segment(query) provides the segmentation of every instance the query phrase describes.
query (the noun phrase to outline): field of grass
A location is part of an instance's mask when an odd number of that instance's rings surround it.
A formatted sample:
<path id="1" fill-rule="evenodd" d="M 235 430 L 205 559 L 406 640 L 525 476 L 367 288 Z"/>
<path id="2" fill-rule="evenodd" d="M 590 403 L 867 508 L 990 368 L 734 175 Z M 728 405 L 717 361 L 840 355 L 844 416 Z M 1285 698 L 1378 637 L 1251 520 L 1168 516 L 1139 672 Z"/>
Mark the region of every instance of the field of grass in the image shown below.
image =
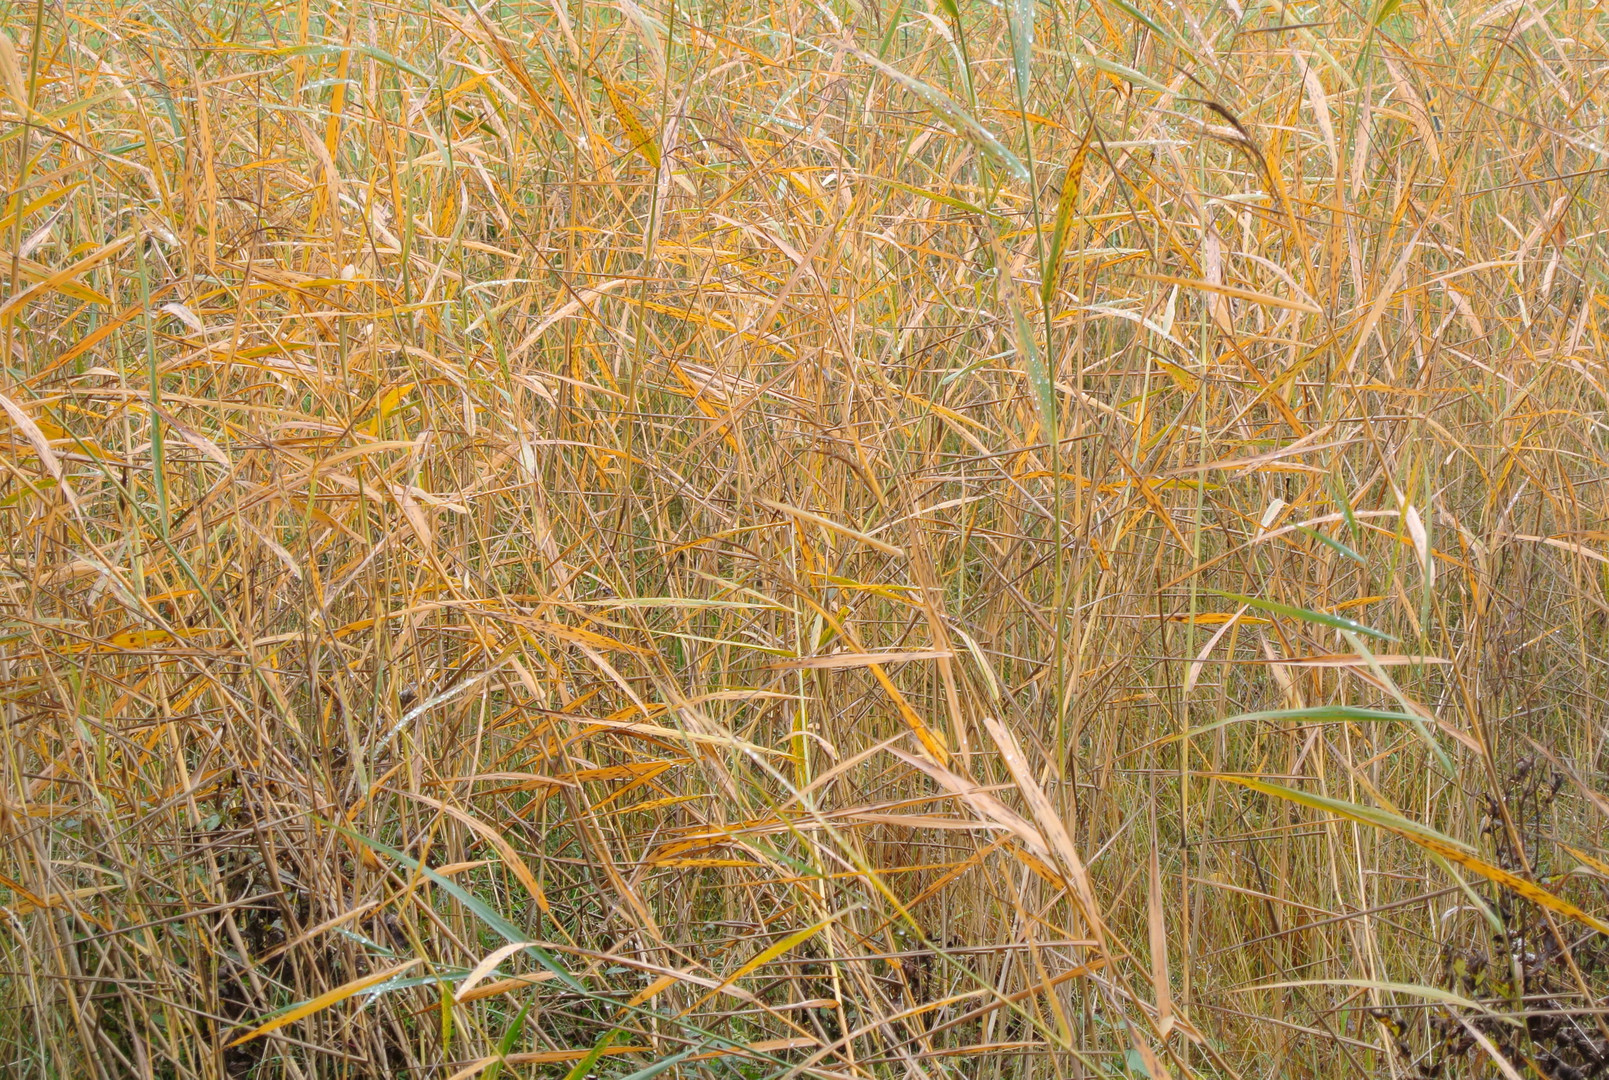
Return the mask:
<path id="1" fill-rule="evenodd" d="M 1165 0 L 489 0 L 37 0 L 0 7 L 0 1074 L 29 1078 L 424 1077 L 1072 1080 L 1609 1078 L 1609 716 L 1609 13 L 1600 2 Z"/>

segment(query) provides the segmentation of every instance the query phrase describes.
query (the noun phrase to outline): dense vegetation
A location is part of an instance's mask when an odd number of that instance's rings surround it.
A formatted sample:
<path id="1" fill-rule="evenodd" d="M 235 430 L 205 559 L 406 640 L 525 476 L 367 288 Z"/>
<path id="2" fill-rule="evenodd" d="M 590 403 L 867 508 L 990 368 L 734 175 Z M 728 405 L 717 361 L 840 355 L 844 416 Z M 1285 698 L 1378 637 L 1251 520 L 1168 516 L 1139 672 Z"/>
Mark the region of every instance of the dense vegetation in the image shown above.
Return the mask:
<path id="1" fill-rule="evenodd" d="M 0 750 L 0 1075 L 23 1077 L 271 1077 L 1362 1078 L 1609 1076 L 1609 783 L 1603 774 L 1609 622 L 1609 119 L 1609 14 L 1596 2 L 1006 1 L 438 0 L 42 0 L 0 8 Z"/>

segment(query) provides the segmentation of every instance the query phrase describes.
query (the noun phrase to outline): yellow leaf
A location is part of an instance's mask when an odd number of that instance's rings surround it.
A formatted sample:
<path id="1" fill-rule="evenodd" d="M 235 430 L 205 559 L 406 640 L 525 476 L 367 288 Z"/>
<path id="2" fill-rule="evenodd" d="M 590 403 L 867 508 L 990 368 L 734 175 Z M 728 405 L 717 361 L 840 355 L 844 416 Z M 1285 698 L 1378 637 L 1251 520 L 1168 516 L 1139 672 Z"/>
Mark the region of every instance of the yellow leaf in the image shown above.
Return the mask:
<path id="1" fill-rule="evenodd" d="M 469 996 L 472 990 L 499 965 L 515 953 L 541 943 L 520 941 L 506 944 L 484 957 L 469 973 L 454 996 L 454 1001 L 459 1004 L 471 999 Z M 553 972 L 543 972 L 548 977 L 553 977 Z"/>
<path id="2" fill-rule="evenodd" d="M 155 645 L 175 643 L 182 640 L 197 637 L 210 632 L 209 628 L 180 628 L 172 631 L 160 629 L 131 630 L 112 635 L 105 643 L 109 647 L 122 650 L 140 649 Z"/>
<path id="3" fill-rule="evenodd" d="M 722 420 L 728 414 L 711 401 L 711 395 L 691 379 L 681 365 L 673 360 L 670 365 L 671 370 L 681 384 L 682 390 L 678 391 L 673 386 L 672 391 L 685 393 L 705 415 L 715 420 Z M 726 443 L 735 454 L 741 451 L 730 423 L 724 423 L 720 428 Z"/>
<path id="4" fill-rule="evenodd" d="M 26 896 L 11 910 L 12 914 L 19 916 L 30 914 L 37 910 L 43 910 L 63 905 L 69 902 L 75 902 L 122 889 L 122 885 L 114 884 L 81 888 L 48 895 L 42 898 Z"/>
<path id="5" fill-rule="evenodd" d="M 433 807 L 463 823 L 484 839 L 497 850 L 506 865 L 526 889 L 543 913 L 550 914 L 551 908 L 543 890 L 527 865 L 508 841 L 494 829 L 465 811 L 420 793 L 408 792 L 412 797 Z"/>
<path id="6" fill-rule="evenodd" d="M 723 979 L 721 984 L 684 1012 L 682 1016 L 693 1011 L 744 976 L 809 940 L 841 917 L 841 912 L 787 936 L 764 949 Z"/>
<path id="7" fill-rule="evenodd" d="M 0 393 L 0 406 L 27 439 L 44 466 L 54 479 L 60 482 L 64 480 L 61 463 L 50 447 L 49 440 L 36 422 L 17 403 Z"/>
<path id="8" fill-rule="evenodd" d="M 557 977 L 554 972 L 542 971 L 505 978 L 482 984 L 470 990 L 460 990 L 454 1000 L 460 1004 L 465 1004 L 488 997 L 496 996 L 551 980 Z"/>
<path id="9" fill-rule="evenodd" d="M 1181 389 L 1187 392 L 1193 392 L 1199 384 L 1199 379 L 1192 373 L 1177 365 L 1158 359 L 1157 363 Z"/>
<path id="10" fill-rule="evenodd" d="M 393 388 L 384 394 L 364 429 L 370 434 L 378 436 L 387 416 L 395 411 L 405 396 L 413 390 L 415 383 L 409 382 Z"/>
<path id="11" fill-rule="evenodd" d="M 11 316 L 36 298 L 52 291 L 59 291 L 73 298 L 109 305 L 110 300 L 84 286 L 73 284 L 74 278 L 127 247 L 136 240 L 135 234 L 130 233 L 113 241 L 81 260 L 42 279 L 32 286 L 19 292 L 0 306 L 0 320 Z"/>
<path id="12" fill-rule="evenodd" d="M 1587 866 L 1605 877 L 1609 877 L 1609 864 L 1590 855 L 1570 845 L 1561 845 L 1567 851 Z"/>
<path id="13" fill-rule="evenodd" d="M 843 652 L 776 662 L 765 665 L 768 669 L 782 670 L 858 668 L 881 664 L 952 658 L 955 654 L 949 650 L 913 650 L 915 651 L 857 652 Z"/>
<path id="14" fill-rule="evenodd" d="M 1305 301 L 1275 296 L 1225 284 L 1170 275 L 1141 272 L 1135 275 L 1145 280 L 1191 288 L 1230 298 L 1235 298 L 1259 304 L 1310 314 L 1323 314 L 1320 309 Z"/>
<path id="15" fill-rule="evenodd" d="M 25 205 L 19 210 L 0 217 L 0 232 L 11 229 L 19 219 L 24 220 L 79 188 L 89 181 L 79 180 L 67 185 L 54 188 Z"/>
<path id="16" fill-rule="evenodd" d="M 830 531 L 842 535 L 897 558 L 903 558 L 905 553 L 902 549 L 819 514 L 768 499 L 760 498 L 756 500 L 759 504 L 797 519 L 818 525 Z"/>
<path id="17" fill-rule="evenodd" d="M 654 776 L 674 766 L 685 763 L 688 759 L 668 759 L 629 763 L 621 765 L 571 771 L 560 775 L 555 779 L 575 783 L 590 781 L 600 781 L 634 779 L 644 776 Z"/>
<path id="18" fill-rule="evenodd" d="M 1392 832 L 1431 852 L 1478 874 L 1531 902 L 1579 922 L 1609 937 L 1609 925 L 1536 884 L 1478 858 L 1469 846 L 1428 827 L 1391 812 L 1299 791 L 1252 778 L 1215 774 L 1206 774 L 1216 779 L 1241 785 L 1260 792 Z"/>
<path id="19" fill-rule="evenodd" d="M 383 971 L 354 979 L 321 995 L 300 1004 L 227 1044 L 227 1048 L 237 1046 L 337 1004 L 371 987 L 396 976 L 418 965 L 421 961 L 417 958 Z"/>
<path id="20" fill-rule="evenodd" d="M 641 154 L 656 170 L 660 164 L 660 151 L 656 138 L 647 130 L 630 105 L 610 81 L 602 80 L 612 109 L 631 143 L 631 150 Z"/>
<path id="21" fill-rule="evenodd" d="M 1048 304 L 1054 292 L 1056 279 L 1069 227 L 1076 214 L 1092 127 L 1084 136 L 1064 175 L 1057 213 L 1053 229 L 1049 256 L 1046 261 L 1046 274 L 1041 293 L 1042 301 Z"/>
<path id="22" fill-rule="evenodd" d="M 18 57 L 9 36 L 0 33 L 0 84 L 19 107 L 25 110 L 29 109 L 29 103 Z"/>

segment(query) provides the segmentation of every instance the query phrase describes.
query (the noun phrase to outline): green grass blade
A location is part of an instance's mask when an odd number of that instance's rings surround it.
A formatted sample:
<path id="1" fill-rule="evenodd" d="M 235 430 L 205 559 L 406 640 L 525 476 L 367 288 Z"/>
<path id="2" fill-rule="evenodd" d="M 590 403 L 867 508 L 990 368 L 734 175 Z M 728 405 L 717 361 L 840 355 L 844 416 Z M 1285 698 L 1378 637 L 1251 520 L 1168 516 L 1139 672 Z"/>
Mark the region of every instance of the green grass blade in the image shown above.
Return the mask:
<path id="1" fill-rule="evenodd" d="M 530 1008 L 530 1002 L 526 1001 L 523 1005 L 513 1021 L 500 1038 L 497 1045 L 497 1053 L 500 1059 L 491 1064 L 482 1075 L 484 1080 L 495 1080 L 501 1073 L 504 1063 L 503 1059 L 511 1052 L 523 1031 Z"/>
<path id="2" fill-rule="evenodd" d="M 1363 557 L 1349 546 L 1312 528 L 1299 525 L 1295 527 L 1297 531 L 1324 544 L 1343 556 L 1352 560 L 1361 565 L 1367 565 Z"/>
<path id="3" fill-rule="evenodd" d="M 620 1030 L 616 1028 L 605 1033 L 584 1057 L 577 1061 L 565 1076 L 565 1080 L 583 1080 L 591 1071 L 600 1058 L 620 1034 Z"/>
<path id="4" fill-rule="evenodd" d="M 1019 99 L 1026 106 L 1031 80 L 1031 64 L 1034 35 L 1036 0 L 1008 0 L 1007 13 L 1011 41 L 1013 69 L 1016 80 Z"/>
<path id="5" fill-rule="evenodd" d="M 1054 447 L 1058 441 L 1057 401 L 1053 381 L 1020 302 L 1013 296 L 1010 301 L 1018 350 L 1040 416 L 1044 440 Z"/>
<path id="6" fill-rule="evenodd" d="M 1028 170 L 1021 160 L 975 118 L 946 94 L 936 88 L 901 71 L 864 49 L 855 49 L 855 55 L 882 74 L 912 92 L 978 148 L 983 153 L 994 160 L 1018 180 L 1025 182 L 1029 180 Z"/>
<path id="7" fill-rule="evenodd" d="M 1252 722 L 1298 722 L 1303 724 L 1342 722 L 1415 722 L 1420 718 L 1404 712 L 1392 712 L 1345 705 L 1324 705 L 1301 708 L 1241 713 L 1147 743 L 1130 753 L 1136 753 L 1141 750 L 1189 739 L 1236 724 Z"/>
<path id="8" fill-rule="evenodd" d="M 1394 642 L 1399 638 L 1344 617 L 1318 612 L 1273 601 L 1265 600 L 1208 588 L 1204 591 L 1235 602 L 1245 604 L 1263 611 L 1287 616 L 1345 631 L 1363 634 L 1383 640 Z"/>
<path id="9" fill-rule="evenodd" d="M 339 824 L 331 826 L 343 835 L 420 873 L 438 887 L 456 899 L 488 926 L 510 943 L 525 941 L 528 936 L 515 927 L 484 901 L 470 893 L 461 886 L 424 865 L 420 861 L 350 828 Z M 551 972 L 571 990 L 582 993 L 588 992 L 549 952 L 535 945 L 528 945 L 525 950 L 542 966 Z"/>
<path id="10" fill-rule="evenodd" d="M 647 1080 L 660 1074 L 677 1065 L 695 1053 L 698 1048 L 689 1048 L 669 1057 L 661 1060 L 619 1079 L 622 1080 Z"/>
<path id="11" fill-rule="evenodd" d="M 1471 871 L 1535 904 L 1577 921 L 1609 937 L 1609 924 L 1539 886 L 1477 856 L 1472 846 L 1393 812 L 1298 790 L 1254 778 L 1222 774 L 1203 774 L 1219 780 L 1240 785 L 1261 793 L 1332 814 L 1395 834 L 1444 859 Z"/>

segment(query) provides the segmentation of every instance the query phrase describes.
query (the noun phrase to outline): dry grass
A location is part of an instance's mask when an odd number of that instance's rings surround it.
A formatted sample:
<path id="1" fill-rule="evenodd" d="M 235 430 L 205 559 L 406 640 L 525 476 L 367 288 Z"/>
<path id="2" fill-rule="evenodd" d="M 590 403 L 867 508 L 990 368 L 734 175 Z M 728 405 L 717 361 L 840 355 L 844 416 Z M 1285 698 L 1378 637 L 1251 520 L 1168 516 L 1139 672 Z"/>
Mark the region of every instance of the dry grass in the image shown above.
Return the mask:
<path id="1" fill-rule="evenodd" d="M 195 3 L 42 1 L 0 16 L 2 356 L 0 1074 L 22 1077 L 1151 1077 L 1597 1076 L 1600 886 L 1609 542 L 1606 13 L 1596 4 L 1270 4 L 800 3 Z M 1517 1029 L 1444 997 L 1451 990 L 1499 1011 L 1578 1012 Z"/>

